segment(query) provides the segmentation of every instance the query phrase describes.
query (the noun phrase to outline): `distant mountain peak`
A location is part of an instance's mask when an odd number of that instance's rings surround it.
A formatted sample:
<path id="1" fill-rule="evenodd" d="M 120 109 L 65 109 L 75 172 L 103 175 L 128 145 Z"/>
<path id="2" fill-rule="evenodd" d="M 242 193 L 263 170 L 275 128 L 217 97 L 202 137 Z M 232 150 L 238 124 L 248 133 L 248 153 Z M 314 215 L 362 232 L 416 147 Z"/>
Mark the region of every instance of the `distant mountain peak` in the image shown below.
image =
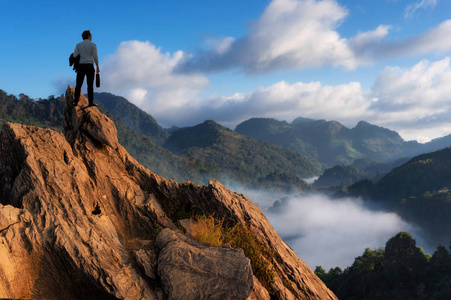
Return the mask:
<path id="1" fill-rule="evenodd" d="M 399 134 L 395 131 L 379 126 L 372 124 L 369 123 L 365 121 L 361 121 L 352 129 L 350 130 L 354 132 L 354 133 L 364 135 L 362 136 L 380 137 L 384 137 L 399 140 L 397 141 L 403 142 L 403 140 Z"/>
<path id="2" fill-rule="evenodd" d="M 295 119 L 291 122 L 292 125 L 300 123 L 304 123 L 318 121 L 318 120 L 307 118 L 301 117 L 299 117 Z"/>
<path id="3" fill-rule="evenodd" d="M 194 127 L 198 126 L 201 127 L 203 126 L 215 129 L 225 129 L 225 127 L 213 120 L 206 120 L 202 123 L 194 126 Z"/>

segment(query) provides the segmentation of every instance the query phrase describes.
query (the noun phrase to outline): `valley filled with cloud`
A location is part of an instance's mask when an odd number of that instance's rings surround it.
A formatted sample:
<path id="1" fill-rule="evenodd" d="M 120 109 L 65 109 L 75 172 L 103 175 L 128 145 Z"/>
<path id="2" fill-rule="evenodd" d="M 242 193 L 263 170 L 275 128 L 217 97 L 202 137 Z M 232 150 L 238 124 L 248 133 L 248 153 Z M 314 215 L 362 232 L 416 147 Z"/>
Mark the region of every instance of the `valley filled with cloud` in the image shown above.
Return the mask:
<path id="1" fill-rule="evenodd" d="M 243 193 L 252 201 L 261 208 L 272 225 L 287 244 L 313 269 L 320 265 L 327 270 L 338 266 L 342 269 L 352 265 L 355 258 L 362 255 L 365 248 L 373 249 L 384 248 L 387 241 L 401 231 L 411 232 L 416 241 L 418 246 L 424 247 L 426 253 L 433 253 L 436 245 L 428 245 L 422 237 L 422 231 L 415 225 L 407 222 L 395 213 L 385 211 L 359 198 L 348 197 L 336 199 L 321 193 L 303 193 L 295 194 L 270 193 L 266 191 L 246 190 L 236 184 L 234 188 Z"/>

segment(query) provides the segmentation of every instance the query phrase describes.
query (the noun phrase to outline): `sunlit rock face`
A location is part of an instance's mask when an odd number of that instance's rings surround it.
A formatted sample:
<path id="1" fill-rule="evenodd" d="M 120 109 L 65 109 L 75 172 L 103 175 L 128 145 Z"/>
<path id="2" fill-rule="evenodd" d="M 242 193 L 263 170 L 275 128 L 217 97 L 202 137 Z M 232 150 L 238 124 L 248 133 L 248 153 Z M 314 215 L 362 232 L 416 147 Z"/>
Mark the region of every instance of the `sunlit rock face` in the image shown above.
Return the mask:
<path id="1" fill-rule="evenodd" d="M 160 177 L 136 162 L 118 142 L 115 124 L 95 107 L 88 107 L 88 101 L 83 95 L 74 107 L 74 89 L 70 86 L 66 92 L 64 133 L 28 126 L 6 123 L 0 133 L 0 298 L 90 299 L 190 299 L 185 291 L 202 289 L 201 298 L 217 299 L 224 294 L 231 299 L 268 299 L 272 296 L 279 299 L 337 299 L 332 293 L 278 236 L 261 211 L 244 196 L 232 192 L 213 179 L 206 187 L 187 182 L 182 184 Z M 253 275 L 249 261 L 240 250 L 201 244 L 181 232 L 174 216 L 180 209 L 194 206 L 206 214 L 240 223 L 250 230 L 261 244 L 273 250 L 274 254 L 269 263 L 276 276 L 266 289 Z M 209 263 L 186 260 L 185 276 L 195 272 L 208 274 L 209 285 L 200 279 L 185 282 L 174 279 L 170 265 L 173 245 L 182 245 L 200 257 L 207 257 Z M 157 247 L 155 240 L 163 242 Z"/>

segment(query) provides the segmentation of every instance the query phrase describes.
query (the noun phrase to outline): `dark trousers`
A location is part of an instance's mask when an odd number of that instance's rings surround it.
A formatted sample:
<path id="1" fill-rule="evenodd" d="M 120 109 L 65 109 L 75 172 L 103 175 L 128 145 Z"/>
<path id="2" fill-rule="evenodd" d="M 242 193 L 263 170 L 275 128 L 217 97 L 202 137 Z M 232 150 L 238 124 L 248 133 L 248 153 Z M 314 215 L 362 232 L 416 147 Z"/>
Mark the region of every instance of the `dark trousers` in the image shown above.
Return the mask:
<path id="1" fill-rule="evenodd" d="M 87 87 L 89 104 L 93 104 L 93 100 L 94 94 L 93 89 L 94 91 L 94 80 L 95 72 L 94 65 L 92 64 L 79 64 L 77 74 L 76 80 L 75 95 L 75 101 L 78 103 L 79 98 L 85 75 L 87 79 Z"/>

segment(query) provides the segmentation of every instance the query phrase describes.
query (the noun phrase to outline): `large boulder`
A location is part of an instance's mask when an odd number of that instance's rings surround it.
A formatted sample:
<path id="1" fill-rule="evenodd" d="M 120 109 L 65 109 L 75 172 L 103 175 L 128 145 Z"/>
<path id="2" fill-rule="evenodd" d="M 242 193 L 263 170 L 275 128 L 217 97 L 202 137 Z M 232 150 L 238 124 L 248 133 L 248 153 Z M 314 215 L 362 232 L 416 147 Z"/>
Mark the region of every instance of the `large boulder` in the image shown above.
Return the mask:
<path id="1" fill-rule="evenodd" d="M 161 250 L 158 258 L 158 273 L 160 277 L 165 291 L 169 296 L 170 299 L 178 300 L 217 299 L 217 300 L 228 299 L 247 299 L 253 288 L 253 276 L 249 258 L 245 257 L 242 249 L 233 249 L 229 246 L 220 247 L 198 242 L 188 236 L 169 229 L 164 229 L 157 237 L 156 242 L 156 246 Z"/>

